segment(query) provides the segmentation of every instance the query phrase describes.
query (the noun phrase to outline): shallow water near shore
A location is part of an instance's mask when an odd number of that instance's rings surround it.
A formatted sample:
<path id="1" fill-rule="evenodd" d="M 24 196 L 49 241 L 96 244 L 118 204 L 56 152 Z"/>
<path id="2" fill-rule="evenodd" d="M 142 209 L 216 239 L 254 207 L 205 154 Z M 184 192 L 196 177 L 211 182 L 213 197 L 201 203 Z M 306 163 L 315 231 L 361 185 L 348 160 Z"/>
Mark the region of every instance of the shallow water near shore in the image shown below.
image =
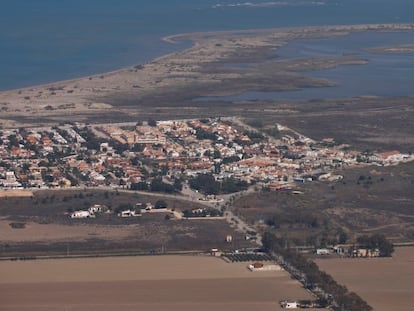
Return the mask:
<path id="1" fill-rule="evenodd" d="M 365 65 L 347 65 L 325 70 L 304 72 L 305 76 L 327 79 L 336 83 L 334 87 L 306 88 L 300 90 L 279 92 L 247 92 L 232 96 L 210 97 L 199 98 L 198 101 L 210 101 L 219 100 L 230 101 L 253 100 L 274 100 L 283 99 L 306 100 L 329 98 L 356 97 L 365 96 L 382 96 L 386 97 L 403 96 L 414 96 L 414 89 L 411 84 L 414 79 L 414 53 L 373 53 L 367 49 L 386 46 L 396 46 L 414 43 L 414 32 L 362 32 L 334 38 L 306 40 L 294 40 L 276 51 L 279 60 L 325 57 L 334 57 L 351 56 L 369 61 Z"/>
<path id="2" fill-rule="evenodd" d="M 160 40 L 164 36 L 186 32 L 265 28 L 333 24 L 346 24 L 408 22 L 414 22 L 414 3 L 403 0 L 390 1 L 384 0 L 330 0 L 312 1 L 308 0 L 274 1 L 265 1 L 253 0 L 248 2 L 229 0 L 150 0 L 139 1 L 127 0 L 117 2 L 112 0 L 64 1 L 41 0 L 37 1 L 4 0 L 0 13 L 0 90 L 17 88 L 101 73 L 127 66 L 145 63 L 156 57 L 188 47 L 189 43 L 169 44 Z"/>

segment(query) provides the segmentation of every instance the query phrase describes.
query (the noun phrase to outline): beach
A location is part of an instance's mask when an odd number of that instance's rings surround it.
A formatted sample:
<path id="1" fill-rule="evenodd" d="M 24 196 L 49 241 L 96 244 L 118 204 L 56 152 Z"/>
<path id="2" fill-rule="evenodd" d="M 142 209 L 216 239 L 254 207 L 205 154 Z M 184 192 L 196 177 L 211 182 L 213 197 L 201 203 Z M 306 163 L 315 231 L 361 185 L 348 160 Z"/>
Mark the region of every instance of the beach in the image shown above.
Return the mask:
<path id="1" fill-rule="evenodd" d="M 220 96 L 236 94 L 255 89 L 270 91 L 294 90 L 303 87 L 320 87 L 333 85 L 331 81 L 306 77 L 293 73 L 302 69 L 308 70 L 326 68 L 326 63 L 307 63 L 302 61 L 298 64 L 273 64 L 271 72 L 258 68 L 247 70 L 224 70 L 216 64 L 240 62 L 254 63 L 265 61 L 271 51 L 276 50 L 291 40 L 334 37 L 362 31 L 410 31 L 414 28 L 412 24 L 329 26 L 241 31 L 236 31 L 184 34 L 163 38 L 167 41 L 188 40 L 193 41 L 193 47 L 155 59 L 149 63 L 102 74 L 21 89 L 0 92 L 0 127 L 6 128 L 22 126 L 47 125 L 71 121 L 86 122 L 99 118 L 120 118 L 137 119 L 151 108 L 158 107 L 160 111 L 178 106 L 183 107 L 186 99 L 202 96 Z M 361 59 L 349 57 L 330 63 L 330 68 L 343 64 L 360 64 Z M 190 109 L 194 103 L 184 105 Z"/>
<path id="2" fill-rule="evenodd" d="M 279 301 L 286 299 L 312 299 L 311 295 L 301 287 L 297 281 L 293 281 L 285 271 L 252 272 L 247 269 L 247 263 L 228 263 L 221 259 L 208 256 L 146 256 L 142 257 L 134 257 L 24 261 L 0 261 L 0 298 L 2 310 L 157 310 L 208 310 L 215 308 L 222 310 L 250 310 L 255 307 L 264 310 L 280 310 Z"/>

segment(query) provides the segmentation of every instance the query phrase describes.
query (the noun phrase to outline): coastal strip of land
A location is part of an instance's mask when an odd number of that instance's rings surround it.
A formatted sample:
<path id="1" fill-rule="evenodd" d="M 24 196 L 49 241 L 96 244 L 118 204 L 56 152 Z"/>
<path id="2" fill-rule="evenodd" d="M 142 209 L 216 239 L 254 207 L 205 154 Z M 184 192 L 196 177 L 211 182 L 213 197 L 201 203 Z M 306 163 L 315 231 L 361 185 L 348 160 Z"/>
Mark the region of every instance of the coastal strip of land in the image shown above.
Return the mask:
<path id="1" fill-rule="evenodd" d="M 191 100 L 201 96 L 215 96 L 236 94 L 247 91 L 279 91 L 299 89 L 305 87 L 316 87 L 333 86 L 334 82 L 323 79 L 307 77 L 300 74 L 300 70 L 314 70 L 331 68 L 342 65 L 355 64 L 364 64 L 364 60 L 356 56 L 345 56 L 337 58 L 304 60 L 283 62 L 269 61 L 269 57 L 274 57 L 277 49 L 292 40 L 301 39 L 323 38 L 347 35 L 354 32 L 373 31 L 413 31 L 414 24 L 378 24 L 372 25 L 323 26 L 319 27 L 290 28 L 181 34 L 164 38 L 165 41 L 172 42 L 183 40 L 190 40 L 194 43 L 192 47 L 185 50 L 158 58 L 149 63 L 87 77 L 16 90 L 0 92 L 0 128 L 44 124 L 52 124 L 69 121 L 90 122 L 97 118 L 132 119 L 140 117 L 149 107 L 161 110 L 179 106 L 185 109 L 199 109 Z M 259 64 L 266 61 L 267 66 L 232 69 L 222 65 L 228 63 L 250 63 Z"/>
<path id="2" fill-rule="evenodd" d="M 414 44 L 406 44 L 402 45 L 390 46 L 376 47 L 368 49 L 368 52 L 373 53 L 379 53 L 384 54 L 382 53 L 399 54 L 410 54 L 414 53 Z"/>

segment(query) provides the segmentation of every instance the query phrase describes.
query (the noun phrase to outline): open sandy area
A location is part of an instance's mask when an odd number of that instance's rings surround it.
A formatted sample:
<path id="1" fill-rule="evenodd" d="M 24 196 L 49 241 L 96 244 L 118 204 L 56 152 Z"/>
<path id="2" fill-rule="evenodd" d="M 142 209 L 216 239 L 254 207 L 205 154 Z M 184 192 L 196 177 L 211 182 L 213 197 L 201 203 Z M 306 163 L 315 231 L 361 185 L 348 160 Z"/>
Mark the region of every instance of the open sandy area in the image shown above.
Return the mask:
<path id="1" fill-rule="evenodd" d="M 354 291 L 370 304 L 377 311 L 406 311 L 413 310 L 414 300 L 414 247 L 408 247 L 406 248 L 397 248 L 395 253 L 392 258 L 364 259 L 320 259 L 316 261 L 320 268 L 330 274 L 341 284 L 347 286 L 350 291 Z"/>
<path id="2" fill-rule="evenodd" d="M 279 310 L 278 301 L 284 299 L 311 299 L 310 294 L 300 287 L 299 283 L 290 279 L 285 271 L 251 272 L 246 268 L 247 263 L 230 264 L 218 258 L 206 256 L 149 256 L 147 257 L 131 257 L 88 259 L 23 261 L 0 261 L 0 310 L 212 310 L 251 310 L 255 308 L 262 310 Z"/>
<path id="3" fill-rule="evenodd" d="M 1 191 L 0 194 L 0 198 L 5 197 L 29 197 L 33 196 L 33 192 L 28 190 L 8 190 L 6 191 Z"/>
<path id="4" fill-rule="evenodd" d="M 41 224 L 33 222 L 25 223 L 25 227 L 21 229 L 13 229 L 10 225 L 11 221 L 0 220 L 0 230 L 1 236 L 0 241 L 4 243 L 17 242 L 51 241 L 58 241 L 62 240 L 66 241 L 71 240 L 82 240 L 90 238 L 105 238 L 110 237 L 113 239 L 119 239 L 126 238 L 138 232 L 138 225 L 134 226 L 122 226 L 76 225 L 71 226 L 58 224 Z"/>

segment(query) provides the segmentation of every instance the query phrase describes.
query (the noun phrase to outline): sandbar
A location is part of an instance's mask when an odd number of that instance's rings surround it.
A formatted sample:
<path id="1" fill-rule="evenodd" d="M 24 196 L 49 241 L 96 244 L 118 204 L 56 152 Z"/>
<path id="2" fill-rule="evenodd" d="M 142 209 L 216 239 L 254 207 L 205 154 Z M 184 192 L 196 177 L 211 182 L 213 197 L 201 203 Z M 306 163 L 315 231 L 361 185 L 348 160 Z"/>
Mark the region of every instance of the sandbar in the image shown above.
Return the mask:
<path id="1" fill-rule="evenodd" d="M 270 50 L 276 50 L 291 40 L 302 39 L 322 38 L 346 35 L 353 32 L 372 31 L 413 31 L 414 24 L 377 24 L 371 25 L 322 26 L 318 27 L 290 28 L 215 32 L 181 34 L 164 38 L 165 41 L 174 42 L 181 40 L 192 40 L 193 46 L 187 49 L 155 59 L 152 62 L 97 75 L 20 89 L 0 92 L 0 128 L 62 123 L 70 121 L 87 122 L 100 115 L 139 118 L 148 107 L 160 106 L 164 107 L 175 101 L 182 106 L 193 106 L 182 102 L 186 99 L 200 96 L 231 94 L 259 88 L 266 91 L 292 90 L 302 87 L 314 87 L 331 86 L 331 82 L 320 79 L 312 79 L 293 74 L 286 74 L 285 70 L 274 68 L 270 73 L 259 69 L 249 70 L 226 70 L 215 66 L 220 63 L 237 62 L 261 62 L 265 60 Z M 358 58 L 352 62 L 362 62 Z"/>

